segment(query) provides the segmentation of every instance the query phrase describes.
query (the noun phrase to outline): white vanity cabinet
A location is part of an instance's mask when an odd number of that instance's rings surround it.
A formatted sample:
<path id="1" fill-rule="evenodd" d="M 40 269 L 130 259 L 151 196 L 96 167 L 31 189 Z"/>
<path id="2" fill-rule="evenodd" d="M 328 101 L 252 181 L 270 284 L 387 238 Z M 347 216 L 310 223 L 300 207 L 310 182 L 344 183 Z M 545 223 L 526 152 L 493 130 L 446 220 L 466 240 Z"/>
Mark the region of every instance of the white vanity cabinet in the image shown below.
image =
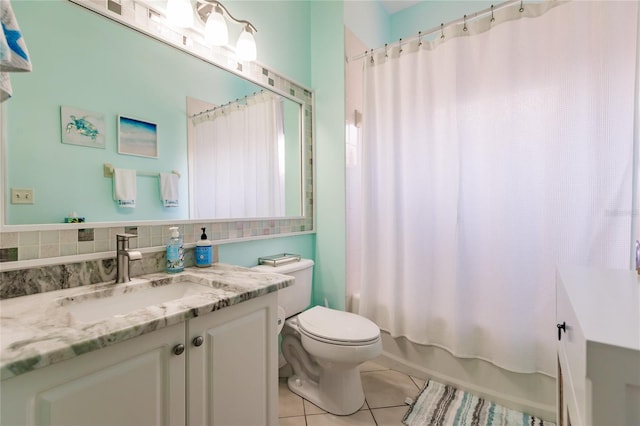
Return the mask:
<path id="1" fill-rule="evenodd" d="M 215 314 L 194 318 L 188 322 L 187 331 L 191 345 L 202 336 L 202 345 L 191 346 L 188 355 L 188 384 L 187 400 L 188 424 L 193 425 L 257 426 L 278 424 L 277 317 L 277 292 L 245 302 L 231 308 L 223 309 Z M 267 297 L 272 302 L 266 303 Z"/>
<path id="2" fill-rule="evenodd" d="M 167 426 L 190 425 L 277 425 L 277 331 L 276 327 L 277 293 L 274 292 L 171 326 L 83 355 L 4 380 L 0 384 L 0 422 L 3 426 L 44 425 L 105 425 L 162 425 Z"/>
<path id="3" fill-rule="evenodd" d="M 185 425 L 185 404 L 184 400 L 185 378 L 185 357 L 173 354 L 174 347 L 185 342 L 185 324 L 178 324 L 123 342 L 5 380 L 0 383 L 0 422 L 3 426 L 46 425 L 94 425 L 98 426 L 129 425 Z"/>
<path id="4" fill-rule="evenodd" d="M 557 426 L 609 426 L 640 425 L 640 284 L 634 271 L 597 269 L 593 268 L 560 268 L 557 273 L 556 302 L 558 377 L 558 393 Z"/>

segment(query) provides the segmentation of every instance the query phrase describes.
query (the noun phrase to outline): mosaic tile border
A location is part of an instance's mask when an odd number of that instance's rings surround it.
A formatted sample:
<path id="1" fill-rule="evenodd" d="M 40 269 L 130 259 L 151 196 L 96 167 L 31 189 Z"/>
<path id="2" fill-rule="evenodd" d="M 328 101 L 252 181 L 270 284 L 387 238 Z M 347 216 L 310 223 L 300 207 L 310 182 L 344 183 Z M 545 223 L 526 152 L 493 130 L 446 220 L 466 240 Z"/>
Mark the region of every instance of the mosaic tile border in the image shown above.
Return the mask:
<path id="1" fill-rule="evenodd" d="M 241 240 L 313 231 L 313 222 L 311 218 L 295 218 L 291 219 L 273 219 L 248 221 L 207 222 L 181 221 L 171 224 L 128 226 L 124 224 L 113 227 L 80 228 L 34 231 L 0 232 L 0 262 L 9 267 L 7 263 L 50 258 L 62 258 L 59 263 L 64 263 L 67 256 L 71 262 L 74 256 L 112 252 L 116 250 L 116 233 L 134 233 L 139 236 L 130 240 L 130 248 L 146 248 L 162 250 L 169 236 L 169 226 L 179 226 L 179 231 L 183 236 L 185 245 L 194 244 L 200 237 L 202 227 L 206 227 L 208 238 L 215 244 L 231 242 L 235 240 Z"/>

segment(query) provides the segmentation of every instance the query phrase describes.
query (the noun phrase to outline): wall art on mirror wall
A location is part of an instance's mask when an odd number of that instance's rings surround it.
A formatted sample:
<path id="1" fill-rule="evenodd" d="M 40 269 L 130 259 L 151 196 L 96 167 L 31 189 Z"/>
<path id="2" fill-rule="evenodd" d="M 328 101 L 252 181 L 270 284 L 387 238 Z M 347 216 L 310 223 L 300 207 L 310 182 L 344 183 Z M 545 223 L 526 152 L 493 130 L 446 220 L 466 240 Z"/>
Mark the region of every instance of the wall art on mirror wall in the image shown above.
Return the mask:
<path id="1" fill-rule="evenodd" d="M 120 115 L 118 117 L 118 154 L 124 154 L 154 158 L 158 158 L 158 125 L 148 121 Z"/>
<path id="2" fill-rule="evenodd" d="M 89 147 L 105 149 L 105 123 L 103 114 L 65 106 L 61 106 L 61 125 L 62 143 Z"/>

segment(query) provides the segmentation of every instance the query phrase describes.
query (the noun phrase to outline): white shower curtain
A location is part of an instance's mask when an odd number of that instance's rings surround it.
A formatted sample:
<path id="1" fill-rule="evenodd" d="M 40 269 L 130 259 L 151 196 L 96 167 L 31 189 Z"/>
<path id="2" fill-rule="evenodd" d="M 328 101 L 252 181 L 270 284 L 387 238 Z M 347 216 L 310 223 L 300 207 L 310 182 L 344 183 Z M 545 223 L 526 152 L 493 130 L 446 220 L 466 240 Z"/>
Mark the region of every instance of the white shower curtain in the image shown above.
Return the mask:
<path id="1" fill-rule="evenodd" d="M 541 372 L 555 377 L 555 267 L 563 263 L 628 268 L 631 230 L 634 85 L 637 32 L 637 2 L 608 2 L 574 2 L 557 6 L 538 17 L 503 22 L 488 31 L 473 34 L 473 23 L 464 35 L 435 45 L 425 42 L 421 50 L 407 45 L 401 54 L 377 55 L 373 64 L 365 59 L 365 104 L 362 155 L 362 216 L 360 311 L 393 336 L 403 336 L 416 343 L 444 347 L 456 356 L 481 358 L 515 372 Z M 501 14 L 518 15 L 519 4 Z"/>
<path id="2" fill-rule="evenodd" d="M 195 124 L 194 141 L 192 148 L 193 167 L 194 207 L 193 217 L 202 219 L 249 217 L 272 217 L 284 215 L 284 183 L 282 162 L 283 150 L 283 128 L 282 99 L 268 94 L 258 94 L 245 105 L 238 103 L 233 104 L 211 114 L 210 119 L 198 119 Z"/>

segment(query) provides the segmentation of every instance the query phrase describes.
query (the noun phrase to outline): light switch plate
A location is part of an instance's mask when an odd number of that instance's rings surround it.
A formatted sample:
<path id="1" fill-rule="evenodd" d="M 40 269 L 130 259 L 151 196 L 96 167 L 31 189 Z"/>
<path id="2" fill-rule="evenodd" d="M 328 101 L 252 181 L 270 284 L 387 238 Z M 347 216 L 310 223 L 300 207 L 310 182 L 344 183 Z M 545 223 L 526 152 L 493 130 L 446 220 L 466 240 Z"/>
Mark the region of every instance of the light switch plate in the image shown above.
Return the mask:
<path id="1" fill-rule="evenodd" d="M 33 189 L 29 188 L 11 188 L 11 204 L 34 204 L 34 193 Z"/>

